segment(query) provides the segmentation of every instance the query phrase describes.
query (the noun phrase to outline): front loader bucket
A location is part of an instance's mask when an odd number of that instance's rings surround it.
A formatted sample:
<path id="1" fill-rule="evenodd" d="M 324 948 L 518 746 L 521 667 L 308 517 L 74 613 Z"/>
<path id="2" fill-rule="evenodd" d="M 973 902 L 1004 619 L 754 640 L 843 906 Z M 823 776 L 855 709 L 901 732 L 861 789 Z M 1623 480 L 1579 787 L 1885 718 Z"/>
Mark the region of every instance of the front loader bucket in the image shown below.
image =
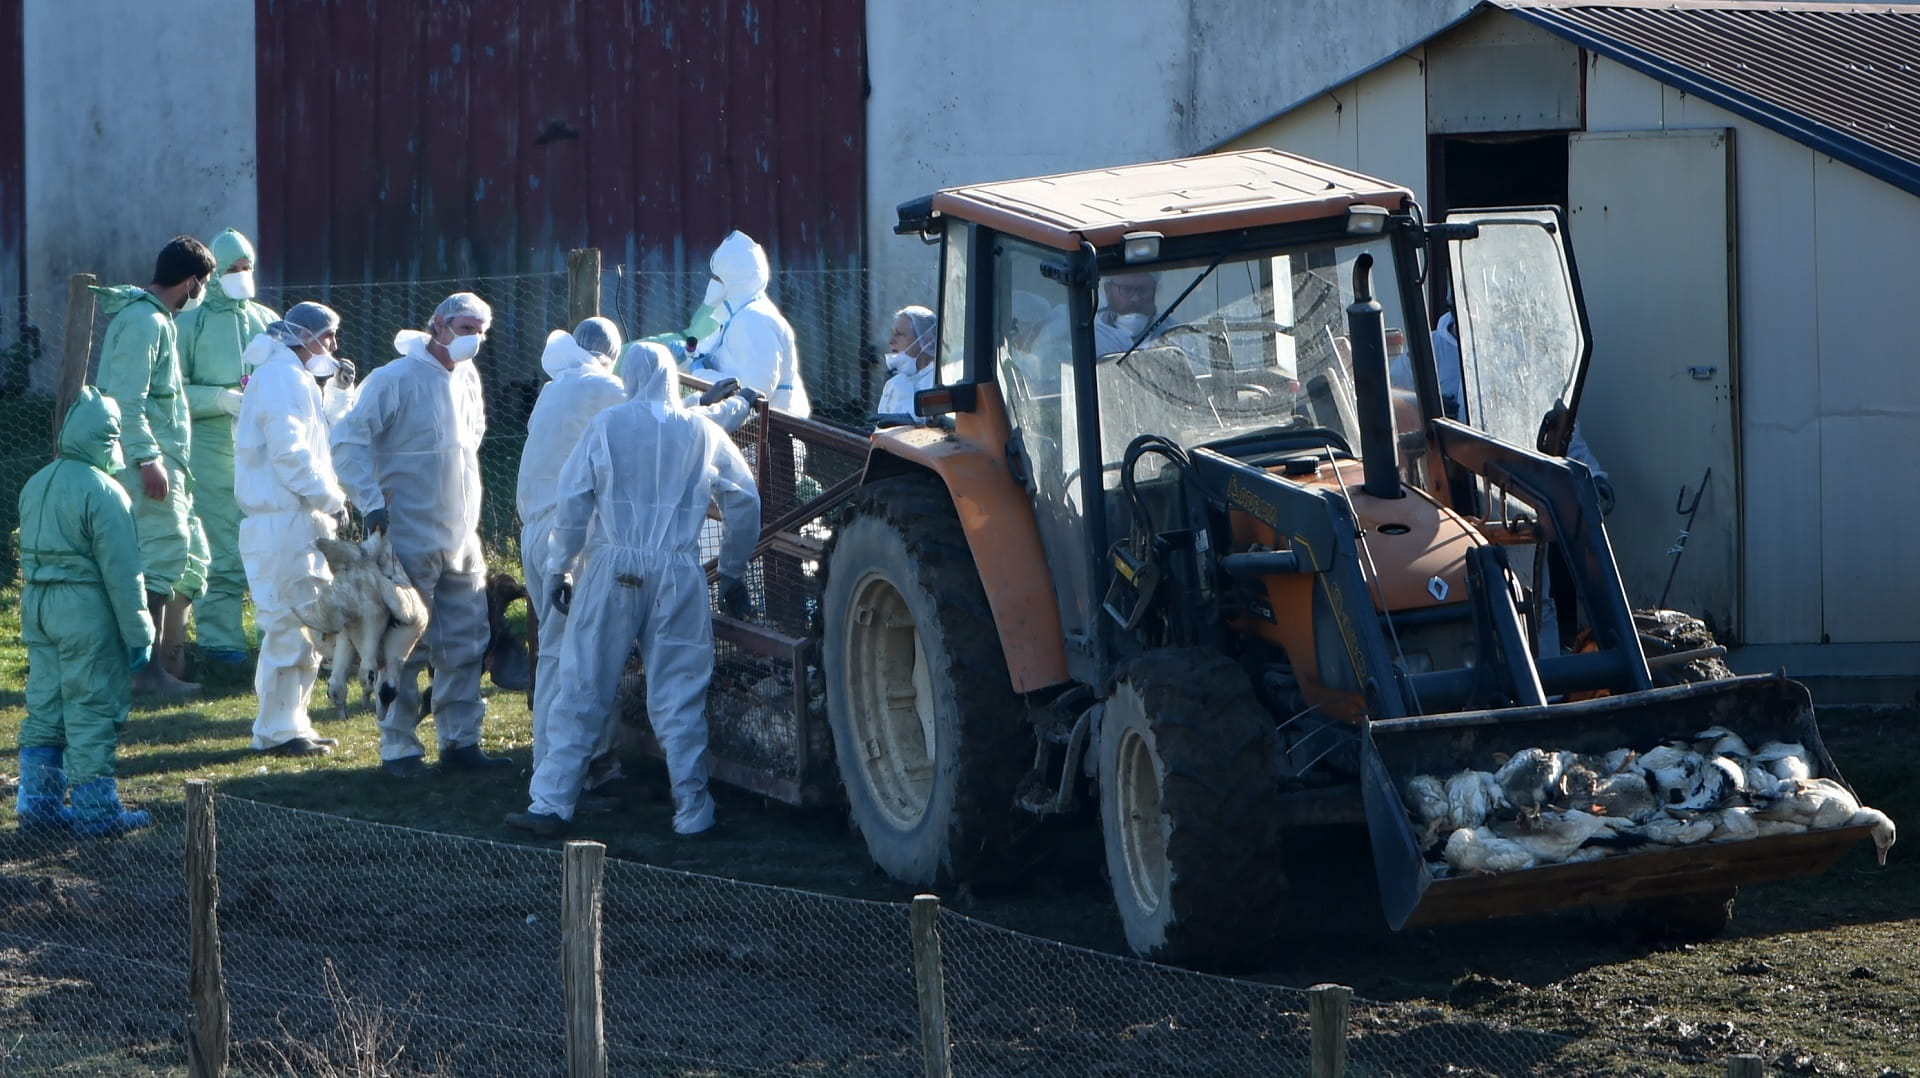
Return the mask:
<path id="1" fill-rule="evenodd" d="M 1406 779 L 1419 773 L 1447 777 L 1467 767 L 1491 771 L 1494 752 L 1513 753 L 1528 747 L 1602 753 L 1626 746 L 1644 750 L 1672 737 L 1685 738 L 1716 724 L 1727 727 L 1756 747 L 1771 739 L 1802 744 L 1814 773 L 1844 783 L 1820 738 L 1807 688 L 1782 676 L 1757 675 L 1537 707 L 1374 721 L 1363 739 L 1362 788 L 1383 907 L 1393 929 L 1506 917 L 1551 910 L 1665 897 L 1819 874 L 1853 843 L 1869 836 L 1872 829 L 1860 826 L 1677 847 L 1649 846 L 1582 863 L 1549 865 L 1495 875 L 1436 877 L 1424 858 L 1400 793 Z"/>

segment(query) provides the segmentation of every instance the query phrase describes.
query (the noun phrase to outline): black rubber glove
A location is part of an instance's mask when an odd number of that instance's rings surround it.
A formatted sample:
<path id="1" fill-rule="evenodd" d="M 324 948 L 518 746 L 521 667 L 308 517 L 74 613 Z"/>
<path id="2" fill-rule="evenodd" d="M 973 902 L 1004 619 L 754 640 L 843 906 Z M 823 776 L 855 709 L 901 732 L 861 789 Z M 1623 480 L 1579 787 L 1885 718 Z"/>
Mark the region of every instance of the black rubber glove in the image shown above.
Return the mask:
<path id="1" fill-rule="evenodd" d="M 1608 478 L 1602 476 L 1598 476 L 1593 478 L 1600 509 L 1604 515 L 1610 515 L 1616 504 L 1616 496 L 1613 486 Z"/>
<path id="2" fill-rule="evenodd" d="M 869 416 L 869 425 L 878 428 L 884 428 L 916 425 L 918 421 L 912 415 L 901 413 L 877 413 Z"/>
<path id="3" fill-rule="evenodd" d="M 726 399 L 740 390 L 740 384 L 736 378 L 730 377 L 725 377 L 714 383 L 712 387 L 704 392 L 698 397 L 697 402 L 700 406 L 710 406 Z"/>
<path id="4" fill-rule="evenodd" d="M 737 394 L 741 399 L 745 400 L 750 409 L 765 399 L 765 395 L 750 386 L 743 385 L 738 388 Z"/>
<path id="5" fill-rule="evenodd" d="M 570 607 L 573 594 L 573 580 L 570 574 L 562 574 L 552 587 L 550 598 L 551 605 L 562 615 L 570 614 Z"/>
<path id="6" fill-rule="evenodd" d="M 752 600 L 744 581 L 740 578 L 721 575 L 718 580 L 719 586 L 719 600 L 722 613 L 732 618 L 744 620 L 752 615 Z"/>
<path id="7" fill-rule="evenodd" d="M 363 518 L 363 529 L 368 536 L 377 532 L 386 533 L 388 526 L 388 512 L 385 507 L 367 512 Z"/>

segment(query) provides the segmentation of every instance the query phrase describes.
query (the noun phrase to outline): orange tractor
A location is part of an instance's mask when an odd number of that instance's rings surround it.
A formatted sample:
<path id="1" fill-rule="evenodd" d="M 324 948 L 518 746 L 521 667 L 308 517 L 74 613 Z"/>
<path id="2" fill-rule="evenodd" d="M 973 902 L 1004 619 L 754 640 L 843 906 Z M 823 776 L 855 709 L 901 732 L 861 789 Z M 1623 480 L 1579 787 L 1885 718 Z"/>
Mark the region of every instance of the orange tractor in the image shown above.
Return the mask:
<path id="1" fill-rule="evenodd" d="M 1819 872 L 1868 829 L 1853 827 L 1672 847 L 1491 875 L 1449 874 L 1429 859 L 1401 795 L 1413 774 L 1449 775 L 1532 745 L 1596 754 L 1724 724 L 1756 744 L 1771 739 L 1803 745 L 1817 773 L 1836 779 L 1803 687 L 1782 677 L 1733 677 L 1711 655 L 1655 641 L 1623 592 L 1588 471 L 1562 453 L 1589 348 L 1564 225 L 1554 209 L 1478 210 L 1429 224 L 1408 189 L 1274 150 L 1261 150 L 949 189 L 901 207 L 899 231 L 940 245 L 938 385 L 917 398 L 933 424 L 875 432 L 860 467 L 830 492 L 852 502 L 821 531 L 810 641 L 786 640 L 789 657 L 814 646 L 834 755 L 852 816 L 878 866 L 912 885 L 1006 876 L 1027 864 L 1023 835 L 1095 798 L 1111 887 L 1129 942 L 1140 955 L 1180 962 L 1228 963 L 1309 910 L 1314 894 L 1288 894 L 1281 849 L 1294 826 L 1366 821 L 1383 909 L 1394 928 L 1603 903 L 1666 907 L 1707 933 L 1723 924 L 1738 884 Z M 1430 267 L 1445 260 L 1455 301 L 1462 377 L 1443 394 L 1424 298 Z M 827 748 L 804 728 L 819 699 L 797 691 L 800 751 L 818 763 Z M 1550 607 L 1547 574 L 1562 573 L 1578 611 Z"/>

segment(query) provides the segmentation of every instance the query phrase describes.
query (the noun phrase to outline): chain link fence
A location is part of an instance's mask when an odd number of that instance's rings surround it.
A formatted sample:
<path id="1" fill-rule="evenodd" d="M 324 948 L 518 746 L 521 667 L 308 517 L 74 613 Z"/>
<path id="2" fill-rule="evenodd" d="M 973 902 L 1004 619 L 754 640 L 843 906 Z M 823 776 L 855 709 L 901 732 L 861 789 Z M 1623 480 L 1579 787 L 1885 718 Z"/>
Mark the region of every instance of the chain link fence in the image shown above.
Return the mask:
<path id="1" fill-rule="evenodd" d="M 217 795 L 219 929 L 233 1071 L 248 1074 L 555 1075 L 566 1072 L 566 1004 L 560 971 L 561 852 L 415 831 Z M 851 900 L 608 860 L 602 909 L 605 1042 L 610 1074 L 924 1074 L 909 908 L 902 904 Z M 173 802 L 154 805 L 156 826 L 117 841 L 25 836 L 8 820 L 0 849 L 0 1073 L 176 1074 L 186 1063 L 191 1015 L 184 811 Z M 1308 1075 L 1307 992 L 1209 976 L 1053 943 L 943 911 L 939 918 L 952 1073 L 959 1075 Z M 1441 1008 L 1354 1000 L 1349 1014 L 1348 1073 L 1359 1075 L 1584 1075 L 1704 1071 L 1709 1061 L 1619 1052 L 1467 1018 Z"/>
<path id="2" fill-rule="evenodd" d="M 572 328 L 567 274 L 553 273 L 463 279 L 274 286 L 263 288 L 257 300 L 280 312 L 303 299 L 324 303 L 342 314 L 339 349 L 364 375 L 394 356 L 393 339 L 398 330 L 425 327 L 438 303 L 454 291 L 473 291 L 492 305 L 495 317 L 479 362 L 490 428 L 480 451 L 486 497 L 480 529 L 490 554 L 509 562 L 517 560 L 516 482 L 528 416 L 546 379 L 539 360 L 549 331 Z M 868 315 L 869 280 L 865 270 L 775 272 L 768 291 L 793 325 L 816 419 L 857 429 L 871 410 L 886 372 L 878 357 L 891 312 Z M 52 416 L 67 338 L 68 293 L 48 291 L 0 300 L 0 531 L 10 535 L 17 526 L 17 496 L 27 477 L 53 457 Z M 704 273 L 637 272 L 619 265 L 602 271 L 598 300 L 602 314 L 615 320 L 629 339 L 682 329 L 699 303 L 708 280 Z M 95 305 L 86 380 L 93 382 L 107 318 Z M 18 566 L 9 543 L 0 570 L 11 579 Z"/>

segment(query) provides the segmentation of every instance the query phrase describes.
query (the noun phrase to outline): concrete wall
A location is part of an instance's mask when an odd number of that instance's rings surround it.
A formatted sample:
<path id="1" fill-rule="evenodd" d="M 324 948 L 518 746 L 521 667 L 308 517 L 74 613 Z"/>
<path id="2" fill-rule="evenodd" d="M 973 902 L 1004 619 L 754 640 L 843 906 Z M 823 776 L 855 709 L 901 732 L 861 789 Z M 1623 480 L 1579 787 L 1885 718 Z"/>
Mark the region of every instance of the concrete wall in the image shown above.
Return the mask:
<path id="1" fill-rule="evenodd" d="M 886 313 L 909 301 L 933 304 L 934 250 L 891 234 L 897 203 L 952 185 L 1178 156 L 1201 151 L 1253 126 L 1359 67 L 1370 65 L 1434 31 L 1471 7 L 1471 0 L 1198 0 L 969 0 L 940 6 L 869 1 L 868 10 L 868 263 L 876 273 L 875 309 Z"/>
<path id="2" fill-rule="evenodd" d="M 206 239 L 228 226 L 255 233 L 254 0 L 90 0 L 82 7 L 69 0 L 24 0 L 25 196 L 27 287 L 37 295 L 63 295 L 68 275 L 92 271 L 105 283 L 146 283 L 156 254 L 169 238 L 185 232 Z"/>

